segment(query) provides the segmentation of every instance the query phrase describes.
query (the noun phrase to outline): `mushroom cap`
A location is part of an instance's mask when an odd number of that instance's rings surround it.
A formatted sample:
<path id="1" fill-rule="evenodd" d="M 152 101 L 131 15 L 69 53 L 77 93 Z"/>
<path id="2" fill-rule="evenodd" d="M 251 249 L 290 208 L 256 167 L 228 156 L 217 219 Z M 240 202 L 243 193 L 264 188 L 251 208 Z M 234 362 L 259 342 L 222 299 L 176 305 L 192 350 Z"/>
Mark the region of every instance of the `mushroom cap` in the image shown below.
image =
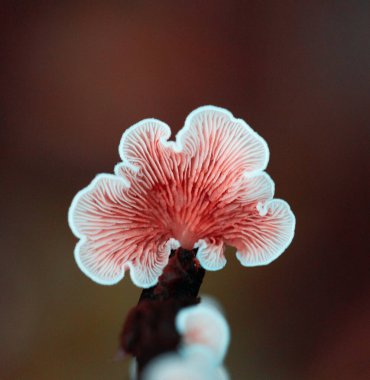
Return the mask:
<path id="1" fill-rule="evenodd" d="M 212 106 L 205 106 L 197 109 L 188 116 L 184 126 L 176 136 L 176 141 L 168 141 L 171 134 L 170 128 L 164 123 L 155 119 L 146 119 L 125 130 L 119 146 L 119 152 L 122 162 L 116 165 L 114 174 L 100 174 L 84 189 L 75 196 L 69 211 L 69 224 L 74 234 L 80 239 L 75 249 L 76 262 L 82 271 L 93 280 L 101 284 L 111 285 L 121 280 L 129 268 L 132 281 L 138 286 L 145 288 L 155 285 L 168 261 L 171 250 L 181 246 L 186 249 L 198 248 L 197 259 L 206 270 L 219 270 L 227 263 L 224 254 L 225 244 L 237 248 L 237 257 L 243 266 L 265 265 L 276 259 L 289 245 L 294 235 L 295 218 L 288 204 L 282 200 L 274 199 L 274 183 L 264 170 L 268 164 L 269 152 L 266 142 L 241 119 L 237 119 L 227 110 Z"/>
<path id="2" fill-rule="evenodd" d="M 230 342 L 230 331 L 229 326 L 224 317 L 215 304 L 203 300 L 200 304 L 186 307 L 180 310 L 176 317 L 176 326 L 177 330 L 182 337 L 182 354 L 187 357 L 198 356 L 198 351 L 207 352 L 207 355 L 219 366 L 223 361 Z"/>
<path id="3" fill-rule="evenodd" d="M 178 354 L 173 353 L 161 356 L 155 359 L 146 366 L 142 376 L 143 380 L 223 380 L 228 380 L 229 377 L 226 371 L 223 367 L 213 367 L 208 365 L 207 361 L 203 361 L 203 356 L 198 357 L 185 358 Z"/>

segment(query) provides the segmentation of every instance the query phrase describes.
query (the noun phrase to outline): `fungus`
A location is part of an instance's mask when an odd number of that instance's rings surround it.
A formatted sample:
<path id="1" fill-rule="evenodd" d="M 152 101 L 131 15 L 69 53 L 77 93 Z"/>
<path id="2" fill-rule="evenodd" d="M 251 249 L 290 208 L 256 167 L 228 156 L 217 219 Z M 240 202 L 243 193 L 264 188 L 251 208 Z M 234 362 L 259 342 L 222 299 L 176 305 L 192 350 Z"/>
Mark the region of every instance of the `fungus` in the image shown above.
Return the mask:
<path id="1" fill-rule="evenodd" d="M 226 371 L 223 367 L 213 367 L 208 365 L 207 361 L 203 362 L 203 355 L 198 356 L 186 357 L 185 358 L 178 354 L 173 353 L 160 356 L 148 364 L 143 374 L 142 379 L 145 380 L 190 380 L 188 379 L 197 380 L 228 380 L 229 377 Z"/>
<path id="2" fill-rule="evenodd" d="M 73 200 L 69 213 L 69 224 L 74 234 L 80 239 L 75 249 L 76 262 L 82 271 L 93 280 L 101 284 L 114 284 L 121 280 L 129 268 L 132 281 L 139 287 L 147 288 L 155 285 L 169 259 L 171 251 L 180 246 L 185 249 L 198 248 L 197 258 L 205 270 L 220 270 L 226 263 L 224 252 L 226 244 L 236 248 L 239 261 L 245 266 L 265 265 L 276 259 L 289 245 L 294 235 L 295 218 L 286 202 L 274 198 L 274 183 L 264 171 L 268 163 L 269 153 L 266 142 L 241 119 L 237 119 L 227 110 L 211 106 L 197 108 L 188 116 L 184 128 L 176 135 L 176 141 L 168 141 L 171 134 L 170 128 L 164 123 L 155 119 L 145 119 L 125 131 L 119 146 L 119 152 L 122 162 L 116 165 L 114 174 L 99 174 L 88 187 L 79 192 Z"/>
<path id="3" fill-rule="evenodd" d="M 218 309 L 213 305 L 203 300 L 200 304 L 183 308 L 178 313 L 176 317 L 176 326 L 178 331 L 182 338 L 182 351 L 184 356 L 191 356 L 194 350 L 198 350 L 200 348 L 204 351 L 208 352 L 213 361 L 219 365 L 224 359 L 230 340 L 230 332 L 229 327 L 224 317 Z"/>

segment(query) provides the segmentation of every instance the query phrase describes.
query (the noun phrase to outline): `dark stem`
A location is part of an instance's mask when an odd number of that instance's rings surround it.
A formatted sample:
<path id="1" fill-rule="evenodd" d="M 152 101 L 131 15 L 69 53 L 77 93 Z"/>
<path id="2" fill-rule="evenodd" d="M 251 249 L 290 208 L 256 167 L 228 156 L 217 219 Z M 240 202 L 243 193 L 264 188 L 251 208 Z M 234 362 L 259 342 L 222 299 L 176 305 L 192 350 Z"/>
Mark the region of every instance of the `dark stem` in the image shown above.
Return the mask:
<path id="1" fill-rule="evenodd" d="M 122 350 L 136 358 L 138 366 L 138 374 L 139 378 L 145 365 L 156 356 L 167 352 L 174 351 L 179 347 L 180 337 L 175 326 L 176 315 L 180 309 L 200 302 L 198 295 L 205 271 L 200 265 L 196 257 L 197 250 L 187 250 L 180 248 L 171 252 L 168 263 L 156 286 L 143 290 L 137 305 L 131 309 L 124 324 L 120 339 L 120 345 Z"/>

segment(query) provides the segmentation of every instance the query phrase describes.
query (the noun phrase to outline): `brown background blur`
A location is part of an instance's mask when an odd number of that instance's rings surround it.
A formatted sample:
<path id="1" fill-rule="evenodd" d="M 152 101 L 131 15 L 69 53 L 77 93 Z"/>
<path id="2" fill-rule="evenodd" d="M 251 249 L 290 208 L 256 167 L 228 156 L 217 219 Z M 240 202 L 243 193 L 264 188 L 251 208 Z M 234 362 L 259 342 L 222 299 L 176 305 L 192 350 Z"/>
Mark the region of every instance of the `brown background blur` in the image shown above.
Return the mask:
<path id="1" fill-rule="evenodd" d="M 296 214 L 297 228 L 295 239 L 286 253 L 270 266 L 250 269 L 241 267 L 230 249 L 225 270 L 206 275 L 203 292 L 217 297 L 224 307 L 232 330 L 232 340 L 226 364 L 233 379 L 370 379 L 369 282 L 367 199 L 370 100 L 369 1 L 147 1 L 2 1 L 0 7 L 0 94 L 1 156 L 0 379 L 127 379 L 127 362 L 112 362 L 117 345 L 117 336 L 126 313 L 137 301 L 140 291 L 127 279 L 112 287 L 97 286 L 79 271 L 73 259 L 73 249 L 76 241 L 67 224 L 67 211 L 74 194 L 89 183 L 98 172 L 110 172 L 119 160 L 117 149 L 122 132 L 130 125 L 146 117 L 159 118 L 178 130 L 189 112 L 200 105 L 212 104 L 224 107 L 245 120 L 267 140 L 272 154 L 268 171 L 276 183 L 276 196 L 287 200 Z"/>

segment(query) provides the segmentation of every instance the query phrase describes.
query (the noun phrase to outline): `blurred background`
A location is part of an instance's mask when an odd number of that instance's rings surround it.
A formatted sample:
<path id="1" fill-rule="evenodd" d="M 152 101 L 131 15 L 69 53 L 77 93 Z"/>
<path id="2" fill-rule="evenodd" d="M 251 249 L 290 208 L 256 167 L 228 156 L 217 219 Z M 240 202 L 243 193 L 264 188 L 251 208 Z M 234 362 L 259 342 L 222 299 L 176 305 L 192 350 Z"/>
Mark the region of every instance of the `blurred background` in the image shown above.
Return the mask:
<path id="1" fill-rule="evenodd" d="M 206 275 L 202 291 L 216 297 L 224 307 L 232 330 L 232 340 L 226 364 L 232 379 L 370 379 L 370 317 L 367 201 L 370 99 L 369 1 L 112 1 L 13 1 L 0 2 L 0 154 L 1 160 L 0 379 L 128 379 L 126 362 L 114 362 L 118 335 L 126 313 L 137 302 L 140 292 L 128 279 L 112 287 L 97 286 L 80 272 L 74 262 L 73 251 L 76 241 L 67 224 L 67 211 L 74 194 L 88 184 L 98 172 L 111 172 L 119 159 L 117 149 L 123 130 L 145 117 L 156 117 L 171 125 L 174 133 L 181 128 L 188 113 L 199 105 L 212 104 L 227 108 L 236 116 L 244 119 L 267 140 L 271 153 L 268 171 L 276 183 L 276 196 L 289 202 L 297 218 L 296 237 L 286 253 L 270 266 L 246 269 L 237 262 L 231 249 L 228 253 L 228 264 L 224 270 Z"/>

